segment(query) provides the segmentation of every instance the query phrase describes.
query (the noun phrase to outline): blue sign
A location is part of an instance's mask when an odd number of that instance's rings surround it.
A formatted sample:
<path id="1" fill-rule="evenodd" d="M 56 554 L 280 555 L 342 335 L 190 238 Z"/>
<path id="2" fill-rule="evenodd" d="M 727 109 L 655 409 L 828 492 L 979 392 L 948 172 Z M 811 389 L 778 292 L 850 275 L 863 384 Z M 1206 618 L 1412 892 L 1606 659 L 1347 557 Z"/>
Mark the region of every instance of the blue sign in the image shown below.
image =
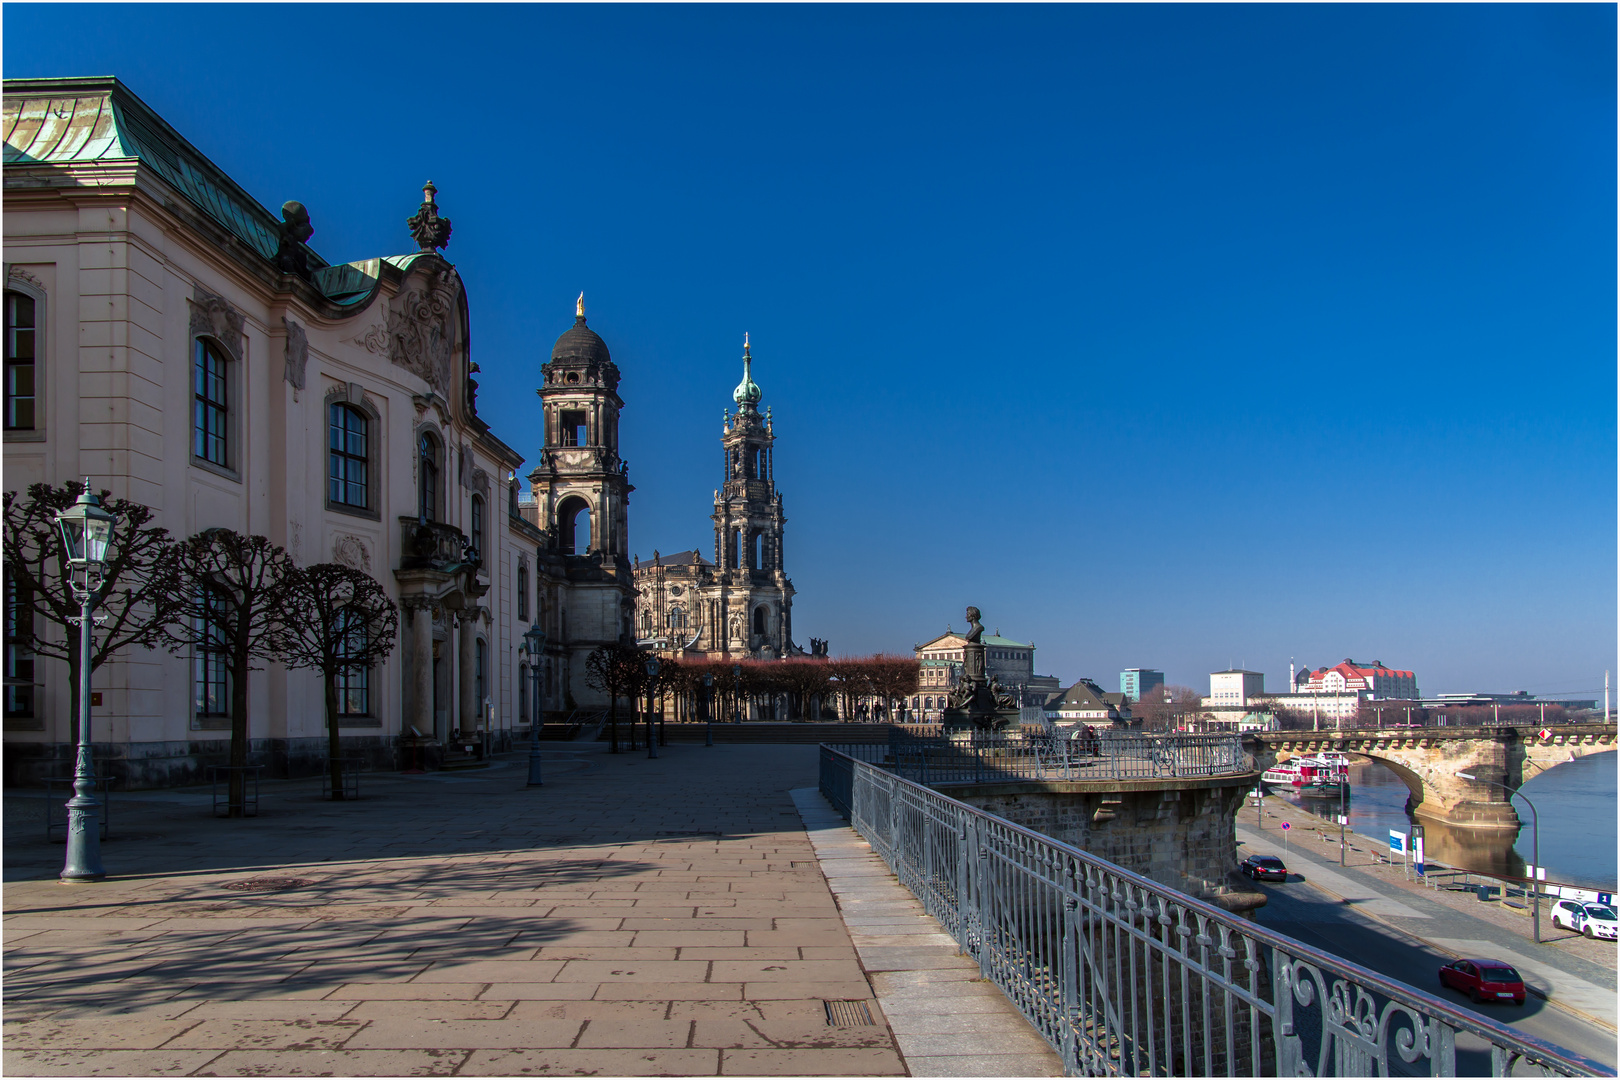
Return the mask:
<path id="1" fill-rule="evenodd" d="M 1598 902 L 1603 905 L 1607 906 L 1612 904 L 1612 894 L 1603 892 L 1599 892 L 1598 896 L 1599 898 Z"/>
<path id="2" fill-rule="evenodd" d="M 1286 831 L 1290 829 L 1290 823 L 1285 821 L 1281 825 L 1282 830 Z"/>
<path id="3" fill-rule="evenodd" d="M 1407 850 L 1406 846 L 1407 834 L 1399 832 L 1395 830 L 1390 830 L 1389 835 L 1389 846 L 1391 851 L 1398 852 L 1404 852 Z"/>

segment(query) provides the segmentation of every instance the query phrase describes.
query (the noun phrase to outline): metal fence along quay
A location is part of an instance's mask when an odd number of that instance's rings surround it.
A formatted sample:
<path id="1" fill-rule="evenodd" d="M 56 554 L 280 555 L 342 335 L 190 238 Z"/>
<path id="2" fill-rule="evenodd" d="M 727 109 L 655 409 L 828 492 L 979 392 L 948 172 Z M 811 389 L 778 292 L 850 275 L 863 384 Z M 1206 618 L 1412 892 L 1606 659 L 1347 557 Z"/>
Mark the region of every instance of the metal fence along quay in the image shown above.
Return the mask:
<path id="1" fill-rule="evenodd" d="M 1608 1067 L 1459 1008 L 1444 1000 L 1309 946 L 1068 845 L 954 800 L 885 768 L 824 744 L 820 749 L 820 788 L 935 918 L 1061 1056 L 1068 1076 L 1456 1076 L 1461 1058 L 1465 1075 L 1615 1075 Z"/>
<path id="2" fill-rule="evenodd" d="M 1115 779 L 1194 778 L 1237 774 L 1253 770 L 1252 757 L 1244 751 L 1240 735 L 1233 733 L 1155 736 L 1104 731 L 1085 737 L 1063 738 L 1046 735 L 981 735 L 953 738 L 919 738 L 895 732 L 888 744 L 834 746 L 859 760 L 887 762 L 899 774 L 924 785 L 1017 779 L 1059 781 Z"/>

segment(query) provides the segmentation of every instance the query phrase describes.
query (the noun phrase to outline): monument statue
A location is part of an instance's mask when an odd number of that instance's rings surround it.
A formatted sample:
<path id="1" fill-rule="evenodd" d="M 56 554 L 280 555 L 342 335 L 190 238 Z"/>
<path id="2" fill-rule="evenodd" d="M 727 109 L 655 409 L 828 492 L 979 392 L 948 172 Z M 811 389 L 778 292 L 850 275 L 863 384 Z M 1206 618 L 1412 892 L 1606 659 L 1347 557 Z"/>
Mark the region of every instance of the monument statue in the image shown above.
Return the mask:
<path id="1" fill-rule="evenodd" d="M 960 679 L 950 696 L 950 703 L 943 716 L 945 730 L 948 734 L 972 731 L 991 732 L 1017 726 L 1019 719 L 1018 693 L 1005 690 L 986 670 L 986 647 L 982 641 L 982 614 L 978 608 L 969 606 L 965 613 L 969 624 L 962 651 L 962 667 Z"/>
<path id="2" fill-rule="evenodd" d="M 969 606 L 966 610 L 966 617 L 969 623 L 969 628 L 966 635 L 966 642 L 975 644 L 980 643 L 983 629 L 980 621 L 982 613 L 975 607 Z"/>

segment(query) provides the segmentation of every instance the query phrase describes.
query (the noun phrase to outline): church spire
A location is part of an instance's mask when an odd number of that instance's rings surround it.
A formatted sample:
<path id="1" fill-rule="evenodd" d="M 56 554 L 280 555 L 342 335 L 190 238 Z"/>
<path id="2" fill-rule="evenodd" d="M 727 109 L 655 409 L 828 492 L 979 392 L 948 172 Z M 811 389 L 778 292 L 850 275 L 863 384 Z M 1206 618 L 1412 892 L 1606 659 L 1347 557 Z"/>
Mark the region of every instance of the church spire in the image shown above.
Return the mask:
<path id="1" fill-rule="evenodd" d="M 747 333 L 745 331 L 744 356 L 744 372 L 743 379 L 734 390 L 733 399 L 738 404 L 740 413 L 751 414 L 758 412 L 756 407 L 762 396 L 762 392 L 757 384 L 751 379 L 751 350 Z"/>

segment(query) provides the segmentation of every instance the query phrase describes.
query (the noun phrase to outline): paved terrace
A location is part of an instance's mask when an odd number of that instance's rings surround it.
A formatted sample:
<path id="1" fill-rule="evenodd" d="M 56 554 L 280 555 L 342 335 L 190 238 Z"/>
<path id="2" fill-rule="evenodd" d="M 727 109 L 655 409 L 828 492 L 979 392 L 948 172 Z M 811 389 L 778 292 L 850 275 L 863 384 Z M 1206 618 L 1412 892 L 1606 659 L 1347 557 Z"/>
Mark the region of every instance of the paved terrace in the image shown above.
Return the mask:
<path id="1" fill-rule="evenodd" d="M 115 795 L 114 837 L 102 849 L 112 879 L 97 885 L 56 884 L 63 844 L 43 839 L 41 792 L 6 793 L 4 1071 L 14 1075 L 653 1075 L 1058 1075 L 1057 1059 L 927 917 L 817 795 L 815 746 L 668 746 L 659 760 L 572 743 L 547 749 L 547 786 L 526 791 L 521 758 L 471 773 L 365 776 L 360 802 L 322 802 L 318 780 L 266 783 L 261 816 L 237 822 L 210 818 L 207 789 Z M 284 879 L 277 890 L 230 888 L 268 878 Z"/>

